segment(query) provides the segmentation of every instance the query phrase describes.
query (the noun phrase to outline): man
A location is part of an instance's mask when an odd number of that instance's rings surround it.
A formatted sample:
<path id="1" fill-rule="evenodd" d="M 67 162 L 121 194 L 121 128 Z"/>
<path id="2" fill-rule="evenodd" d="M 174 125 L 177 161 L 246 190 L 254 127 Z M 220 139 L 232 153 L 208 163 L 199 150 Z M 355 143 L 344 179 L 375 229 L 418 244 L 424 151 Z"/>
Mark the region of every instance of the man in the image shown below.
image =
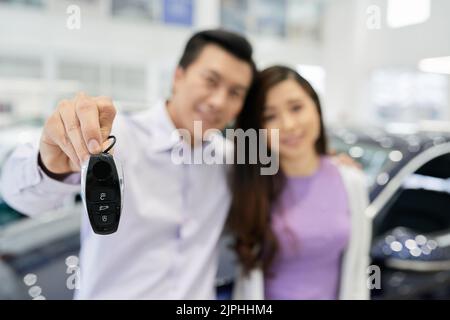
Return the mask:
<path id="1" fill-rule="evenodd" d="M 38 147 L 29 145 L 19 146 L 5 165 L 1 183 L 3 197 L 12 207 L 31 216 L 45 212 L 61 205 L 65 197 L 78 191 L 80 187 L 80 166 L 90 155 L 101 152 L 108 136 L 113 133 L 117 139 L 114 154 L 123 163 L 125 182 L 124 203 L 118 232 L 104 237 L 93 233 L 85 211 L 82 216 L 81 246 L 81 285 L 75 296 L 81 299 L 211 299 L 215 297 L 214 280 L 217 269 L 218 242 L 228 211 L 230 199 L 223 165 L 191 164 L 174 164 L 171 158 L 172 151 L 180 140 L 173 133 L 175 129 L 185 129 L 197 140 L 202 140 L 194 128 L 194 121 L 202 121 L 202 133 L 209 129 L 222 129 L 239 114 L 244 104 L 255 73 L 251 46 L 244 38 L 236 34 L 220 30 L 198 32 L 188 42 L 174 75 L 172 95 L 166 103 L 161 103 L 147 111 L 128 117 L 117 113 L 110 98 L 104 97 L 91 97 L 81 93 L 72 100 L 62 100 L 46 123 Z M 219 152 L 223 152 L 224 139 L 218 136 L 208 142 Z M 194 143 L 192 149 L 203 145 Z"/>

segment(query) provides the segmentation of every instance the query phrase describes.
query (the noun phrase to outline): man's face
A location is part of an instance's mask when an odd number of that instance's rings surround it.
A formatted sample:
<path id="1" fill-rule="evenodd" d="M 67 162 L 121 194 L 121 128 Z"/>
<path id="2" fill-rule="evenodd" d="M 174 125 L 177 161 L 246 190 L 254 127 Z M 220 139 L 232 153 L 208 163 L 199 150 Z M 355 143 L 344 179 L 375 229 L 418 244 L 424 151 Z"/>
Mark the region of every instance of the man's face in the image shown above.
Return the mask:
<path id="1" fill-rule="evenodd" d="M 239 59 L 218 46 L 210 44 L 204 47 L 196 60 L 185 69 L 178 67 L 176 71 L 173 86 L 173 95 L 169 105 L 169 112 L 177 128 L 187 129 L 193 137 L 194 131 L 194 121 L 202 121 L 203 134 L 206 130 L 213 128 L 221 130 L 238 115 L 241 110 L 252 80 L 252 69 L 248 63 Z"/>

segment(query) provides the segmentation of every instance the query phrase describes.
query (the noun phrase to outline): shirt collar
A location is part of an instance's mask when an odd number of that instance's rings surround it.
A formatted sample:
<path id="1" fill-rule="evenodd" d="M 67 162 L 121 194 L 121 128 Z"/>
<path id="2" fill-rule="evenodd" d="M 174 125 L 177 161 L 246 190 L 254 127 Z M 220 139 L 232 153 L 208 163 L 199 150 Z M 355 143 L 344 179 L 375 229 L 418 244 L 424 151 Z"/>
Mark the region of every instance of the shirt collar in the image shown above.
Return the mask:
<path id="1" fill-rule="evenodd" d="M 181 137 L 176 132 L 176 128 L 169 114 L 165 100 L 159 100 L 150 110 L 146 110 L 143 114 L 138 115 L 135 119 L 135 123 L 139 128 L 147 133 L 151 138 L 151 142 L 148 147 L 148 150 L 155 152 L 163 152 L 172 150 L 175 146 L 181 142 Z M 213 138 L 218 138 L 222 140 L 221 134 L 213 134 Z M 210 141 L 203 142 L 203 147 L 204 147 L 212 142 Z"/>
<path id="2" fill-rule="evenodd" d="M 168 112 L 166 102 L 160 99 L 150 110 L 146 110 L 142 115 L 142 113 L 136 116 L 135 121 L 136 125 L 142 130 L 146 132 L 151 138 L 151 144 L 150 142 L 147 149 L 157 152 L 162 152 L 170 150 L 179 142 L 180 138 L 175 133 L 176 128 Z"/>

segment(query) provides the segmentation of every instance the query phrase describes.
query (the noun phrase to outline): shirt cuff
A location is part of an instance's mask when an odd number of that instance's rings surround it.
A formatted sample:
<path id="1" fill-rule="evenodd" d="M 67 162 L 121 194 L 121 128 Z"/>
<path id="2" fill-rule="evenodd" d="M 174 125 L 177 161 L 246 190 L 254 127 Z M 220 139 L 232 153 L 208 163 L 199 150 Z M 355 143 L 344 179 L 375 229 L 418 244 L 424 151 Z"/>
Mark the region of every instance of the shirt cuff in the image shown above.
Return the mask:
<path id="1" fill-rule="evenodd" d="M 61 181 L 49 177 L 39 165 L 37 160 L 38 158 L 38 154 L 37 152 L 33 166 L 35 171 L 39 177 L 38 179 L 40 187 L 45 191 L 56 193 L 64 194 L 80 192 L 82 187 L 80 185 L 81 181 L 81 173 L 73 173 L 68 176 Z"/>

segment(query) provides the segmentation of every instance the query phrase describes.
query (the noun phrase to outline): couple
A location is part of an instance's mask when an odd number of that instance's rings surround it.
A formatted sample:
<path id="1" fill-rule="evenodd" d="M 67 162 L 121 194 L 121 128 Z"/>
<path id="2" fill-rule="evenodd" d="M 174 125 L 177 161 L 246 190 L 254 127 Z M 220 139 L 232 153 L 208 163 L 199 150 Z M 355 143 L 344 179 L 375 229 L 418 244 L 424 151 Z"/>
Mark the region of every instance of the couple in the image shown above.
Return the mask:
<path id="1" fill-rule="evenodd" d="M 59 207 L 80 188 L 80 164 L 92 154 L 101 152 L 108 144 L 107 137 L 112 133 L 117 139 L 113 155 L 122 161 L 125 187 L 122 215 L 118 231 L 108 237 L 92 233 L 86 212 L 82 216 L 80 263 L 81 267 L 80 289 L 75 292 L 78 299 L 215 299 L 214 281 L 218 262 L 218 242 L 226 222 L 236 239 L 235 247 L 241 267 L 234 289 L 234 297 L 238 299 L 368 299 L 368 289 L 366 284 L 370 227 L 363 213 L 368 198 L 361 175 L 356 169 L 339 165 L 327 156 L 325 131 L 317 95 L 309 83 L 293 70 L 277 66 L 258 72 L 253 61 L 251 45 L 242 36 L 223 30 L 209 30 L 194 34 L 188 41 L 174 74 L 170 99 L 146 111 L 129 116 L 117 113 L 109 97 L 91 97 L 81 93 L 71 100 L 62 100 L 46 123 L 38 145 L 23 145 L 18 147 L 5 164 L 1 182 L 2 194 L 10 206 L 33 217 Z M 224 128 L 235 119 L 237 129 L 279 129 L 279 143 L 270 139 L 269 133 L 265 142 L 272 152 L 279 152 L 280 169 L 276 175 L 260 176 L 260 164 L 236 164 L 230 169 L 220 164 L 173 164 L 171 152 L 180 143 L 173 134 L 174 130 L 182 129 L 194 134 L 194 122 L 201 121 L 203 130 Z M 232 143 L 217 133 L 217 138 L 193 143 L 192 150 L 206 145 L 219 153 L 233 148 Z"/>

